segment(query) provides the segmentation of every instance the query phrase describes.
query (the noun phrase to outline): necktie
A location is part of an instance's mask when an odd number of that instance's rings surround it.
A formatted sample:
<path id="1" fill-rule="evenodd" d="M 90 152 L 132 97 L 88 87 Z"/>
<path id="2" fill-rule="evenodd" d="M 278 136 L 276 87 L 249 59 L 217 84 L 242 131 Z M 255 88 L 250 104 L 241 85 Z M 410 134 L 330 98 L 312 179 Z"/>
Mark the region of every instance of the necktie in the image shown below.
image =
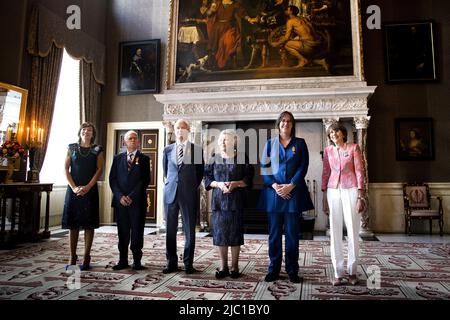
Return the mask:
<path id="1" fill-rule="evenodd" d="M 183 161 L 183 145 L 181 144 L 178 145 L 177 156 L 177 162 L 178 166 L 182 166 L 181 165 Z"/>
<path id="2" fill-rule="evenodd" d="M 127 161 L 128 165 L 128 171 L 132 170 L 131 169 L 132 164 L 133 160 L 133 153 L 131 153 L 130 152 L 129 157 Z"/>

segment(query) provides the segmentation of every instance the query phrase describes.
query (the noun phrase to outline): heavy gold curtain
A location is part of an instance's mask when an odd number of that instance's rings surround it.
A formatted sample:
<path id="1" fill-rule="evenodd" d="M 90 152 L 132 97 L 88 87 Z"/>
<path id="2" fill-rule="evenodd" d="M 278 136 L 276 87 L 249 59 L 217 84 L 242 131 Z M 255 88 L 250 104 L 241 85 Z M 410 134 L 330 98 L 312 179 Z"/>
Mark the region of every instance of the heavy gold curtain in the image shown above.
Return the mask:
<path id="1" fill-rule="evenodd" d="M 81 63 L 81 78 L 80 76 L 81 84 L 81 108 L 80 112 L 81 118 L 81 122 L 85 122 L 87 121 L 93 123 L 98 131 L 99 129 L 101 112 L 100 114 L 101 104 L 101 95 L 102 85 L 98 83 L 95 79 L 93 69 L 93 65 L 82 60 Z"/>
<path id="2" fill-rule="evenodd" d="M 39 32 L 39 17 L 37 7 L 35 7 L 32 12 L 28 45 L 28 51 L 32 56 L 31 85 L 29 93 L 29 104 L 27 114 L 27 122 L 29 126 L 35 121 L 37 126 L 47 129 L 44 135 L 43 143 L 36 153 L 34 161 L 35 166 L 39 171 L 42 167 L 47 148 L 56 97 L 58 83 L 62 63 L 63 49 L 59 48 L 52 44 L 48 53 L 44 56 L 39 55 L 37 36 Z"/>
<path id="3" fill-rule="evenodd" d="M 28 51 L 32 58 L 31 85 L 29 103 L 27 114 L 27 122 L 30 127 L 35 120 L 38 126 L 47 129 L 44 135 L 44 140 L 35 157 L 35 166 L 39 171 L 42 167 L 47 147 L 53 115 L 64 47 L 72 56 L 81 60 L 80 75 L 81 100 L 80 107 L 80 122 L 88 121 L 93 123 L 99 129 L 100 122 L 101 92 L 104 76 L 104 58 L 105 50 L 103 46 L 87 35 L 83 33 L 76 34 L 67 32 L 65 22 L 40 4 L 33 7 L 30 19 L 30 25 L 28 43 Z"/>

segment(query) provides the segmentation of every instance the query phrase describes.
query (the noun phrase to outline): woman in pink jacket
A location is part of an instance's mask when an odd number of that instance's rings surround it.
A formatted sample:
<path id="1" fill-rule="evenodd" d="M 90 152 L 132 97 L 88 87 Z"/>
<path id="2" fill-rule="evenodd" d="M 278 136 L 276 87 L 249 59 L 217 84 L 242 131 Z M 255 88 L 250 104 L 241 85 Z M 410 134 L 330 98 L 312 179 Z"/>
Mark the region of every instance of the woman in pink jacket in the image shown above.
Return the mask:
<path id="1" fill-rule="evenodd" d="M 330 126 L 327 131 L 328 137 L 332 141 L 332 145 L 325 148 L 324 153 L 322 178 L 323 208 L 325 214 L 329 215 L 330 221 L 331 258 L 335 274 L 334 276 L 333 285 L 340 285 L 344 283 L 344 275 L 345 271 L 343 251 L 343 243 L 342 239 L 343 231 L 343 220 L 347 230 L 348 248 L 347 271 L 349 275 L 349 283 L 353 285 L 357 285 L 357 270 L 359 249 L 360 214 L 364 209 L 364 166 L 360 149 L 358 145 L 353 143 L 347 143 L 347 129 L 342 125 L 337 123 Z"/>

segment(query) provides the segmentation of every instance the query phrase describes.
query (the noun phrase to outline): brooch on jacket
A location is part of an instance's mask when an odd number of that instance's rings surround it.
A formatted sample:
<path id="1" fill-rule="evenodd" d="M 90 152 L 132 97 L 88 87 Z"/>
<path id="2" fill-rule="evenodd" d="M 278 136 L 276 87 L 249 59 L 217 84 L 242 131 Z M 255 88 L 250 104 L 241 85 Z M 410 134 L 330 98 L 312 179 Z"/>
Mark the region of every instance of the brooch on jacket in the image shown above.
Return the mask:
<path id="1" fill-rule="evenodd" d="M 139 165 L 139 157 L 136 157 L 135 165 Z"/>
<path id="2" fill-rule="evenodd" d="M 292 150 L 293 155 L 295 155 L 296 151 L 295 145 L 294 147 L 293 145 Z"/>

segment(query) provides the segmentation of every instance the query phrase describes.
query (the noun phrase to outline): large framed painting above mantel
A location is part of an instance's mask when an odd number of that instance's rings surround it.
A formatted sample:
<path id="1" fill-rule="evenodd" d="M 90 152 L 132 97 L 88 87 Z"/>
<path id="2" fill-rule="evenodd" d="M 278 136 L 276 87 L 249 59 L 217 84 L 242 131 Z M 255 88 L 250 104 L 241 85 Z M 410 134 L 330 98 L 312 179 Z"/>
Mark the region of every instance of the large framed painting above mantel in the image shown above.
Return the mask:
<path id="1" fill-rule="evenodd" d="M 166 81 L 166 90 L 181 88 L 206 88 L 223 91 L 225 87 L 247 84 L 283 86 L 292 83 L 315 83 L 319 84 L 344 81 L 363 81 L 362 67 L 359 4 L 359 0 L 187 0 L 173 0 L 169 3 L 171 8 Z"/>

